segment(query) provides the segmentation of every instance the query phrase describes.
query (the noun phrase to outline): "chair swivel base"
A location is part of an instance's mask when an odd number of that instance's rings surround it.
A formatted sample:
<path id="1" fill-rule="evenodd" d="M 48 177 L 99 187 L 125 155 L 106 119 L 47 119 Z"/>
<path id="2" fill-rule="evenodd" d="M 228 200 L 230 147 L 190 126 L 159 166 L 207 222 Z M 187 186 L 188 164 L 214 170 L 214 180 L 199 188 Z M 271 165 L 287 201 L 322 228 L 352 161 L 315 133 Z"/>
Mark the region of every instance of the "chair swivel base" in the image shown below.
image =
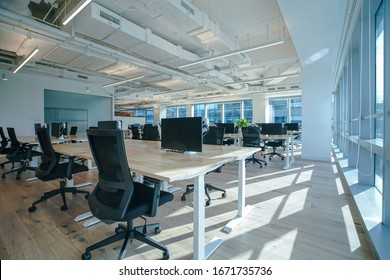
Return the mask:
<path id="1" fill-rule="evenodd" d="M 22 164 L 22 166 L 17 168 L 14 168 L 9 171 L 6 172 L 2 174 L 2 179 L 5 179 L 6 176 L 4 175 L 16 172 L 16 180 L 20 180 L 21 178 L 20 174 L 25 171 L 29 170 L 32 171 L 36 171 L 36 168 L 34 167 L 32 167 Z"/>
<path id="2" fill-rule="evenodd" d="M 247 164 L 249 162 L 258 163 L 260 168 L 264 167 L 262 165 L 263 163 L 266 167 L 267 166 L 267 162 L 263 160 L 256 158 L 253 154 L 252 157 L 248 158 L 245 160 L 245 164 Z"/>
<path id="3" fill-rule="evenodd" d="M 284 160 L 284 155 L 281 154 L 274 151 L 273 152 L 267 153 L 262 156 L 265 158 L 267 157 L 265 156 L 269 156 L 269 160 L 273 160 L 271 159 L 275 156 L 278 156 L 282 159 L 280 160 Z"/>
<path id="4" fill-rule="evenodd" d="M 115 230 L 115 235 L 107 238 L 91 246 L 87 247 L 86 252 L 80 257 L 84 260 L 90 260 L 92 256 L 91 255 L 91 251 L 121 240 L 124 240 L 120 253 L 117 260 L 122 260 L 126 255 L 127 250 L 130 243 L 135 239 L 147 244 L 158 249 L 162 251 L 162 260 L 169 260 L 169 253 L 167 247 L 155 241 L 146 235 L 146 231 L 150 228 L 154 228 L 157 235 L 161 230 L 158 224 L 146 225 L 147 229 L 143 226 L 135 227 L 133 228 L 131 222 L 127 222 L 127 226 L 120 224 L 118 226 Z"/>
<path id="5" fill-rule="evenodd" d="M 30 208 L 27 210 L 31 213 L 35 211 L 36 209 L 36 205 L 44 201 L 48 200 L 48 199 L 57 195 L 60 194 L 62 198 L 63 204 L 60 209 L 62 210 L 60 211 L 66 211 L 68 208 L 66 201 L 65 193 L 73 193 L 71 194 L 81 193 L 85 194 L 85 199 L 88 199 L 89 195 L 89 191 L 79 190 L 78 188 L 74 187 L 65 187 L 66 183 L 64 180 L 61 180 L 60 187 L 61 188 L 50 191 L 44 193 L 38 200 L 34 202 Z"/>
<path id="6" fill-rule="evenodd" d="M 211 203 L 211 198 L 208 191 L 211 190 L 215 190 L 220 191 L 222 192 L 221 196 L 223 197 L 221 198 L 226 198 L 226 190 L 216 187 L 207 183 L 205 183 L 205 193 L 207 197 L 206 206 L 209 206 Z M 194 189 L 194 185 L 192 183 L 191 185 L 187 185 L 186 190 L 185 194 L 184 192 L 181 198 L 181 201 L 186 201 L 186 195 L 193 193 Z"/>

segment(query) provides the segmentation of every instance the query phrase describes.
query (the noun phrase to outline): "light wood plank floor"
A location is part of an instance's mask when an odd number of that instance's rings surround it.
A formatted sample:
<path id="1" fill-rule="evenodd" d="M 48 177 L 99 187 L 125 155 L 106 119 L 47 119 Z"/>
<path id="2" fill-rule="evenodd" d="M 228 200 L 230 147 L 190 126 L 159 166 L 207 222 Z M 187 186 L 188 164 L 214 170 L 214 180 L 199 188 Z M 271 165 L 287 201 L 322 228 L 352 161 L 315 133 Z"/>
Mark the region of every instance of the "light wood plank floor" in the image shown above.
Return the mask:
<path id="1" fill-rule="evenodd" d="M 262 168 L 257 165 L 247 164 L 247 204 L 253 205 L 254 209 L 233 233 L 227 234 L 222 231 L 225 224 L 236 215 L 237 201 L 237 164 L 231 163 L 224 166 L 223 172 L 206 175 L 206 181 L 227 189 L 227 197 L 222 199 L 219 192 L 211 191 L 212 203 L 206 210 L 206 242 L 216 236 L 224 238 L 224 242 L 209 259 L 216 260 L 228 259 L 251 260 L 261 259 L 272 260 L 307 260 L 374 259 L 350 197 L 338 175 L 335 163 L 301 160 L 298 152 L 294 163 L 289 170 L 283 170 L 284 161 L 275 158 Z M 35 213 L 28 213 L 27 208 L 44 192 L 57 187 L 59 182 L 24 181 L 34 175 L 33 171 L 23 173 L 21 181 L 16 181 L 14 174 L 7 175 L 5 180 L 0 181 L 0 259 L 22 260 L 43 259 L 79 260 L 86 247 L 112 234 L 116 225 L 97 224 L 88 228 L 83 227 L 82 222 L 76 223 L 72 218 L 89 210 L 84 195 L 67 195 L 69 209 L 64 212 L 60 211 L 61 199 L 56 197 L 38 205 Z M 148 222 L 160 222 L 163 231 L 157 235 L 150 233 L 151 237 L 167 246 L 170 253 L 170 259 L 192 259 L 192 194 L 184 203 L 180 198 L 188 181 L 180 181 L 175 185 L 183 188 L 175 193 L 175 200 L 159 208 L 157 217 L 148 219 Z M 161 252 L 135 240 L 129 247 L 126 259 L 161 259 Z M 122 244 L 119 242 L 92 252 L 92 259 L 116 259 Z M 97 170 L 75 175 L 75 183 L 87 181 L 96 183 Z M 0 172 L 9 170 L 9 164 Z M 136 224 L 141 224 L 143 220 L 137 219 Z M 86 187 L 88 191 L 93 187 Z"/>

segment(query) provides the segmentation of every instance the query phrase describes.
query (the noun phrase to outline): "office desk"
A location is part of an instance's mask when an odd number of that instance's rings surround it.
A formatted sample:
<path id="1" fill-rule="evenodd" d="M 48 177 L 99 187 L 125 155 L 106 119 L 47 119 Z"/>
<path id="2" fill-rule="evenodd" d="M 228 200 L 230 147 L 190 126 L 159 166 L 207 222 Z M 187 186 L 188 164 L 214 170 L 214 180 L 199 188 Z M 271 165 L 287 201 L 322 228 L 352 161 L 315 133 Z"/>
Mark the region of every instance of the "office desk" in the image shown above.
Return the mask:
<path id="1" fill-rule="evenodd" d="M 249 206 L 245 206 L 245 158 L 260 150 L 260 148 L 252 148 L 232 146 L 203 145 L 203 152 L 192 155 L 165 151 L 161 149 L 161 143 L 158 141 L 142 141 L 125 139 L 126 152 L 129 165 L 131 171 L 137 173 L 170 183 L 177 180 L 194 179 L 193 226 L 194 235 L 193 248 L 193 259 L 207 259 L 211 253 L 224 241 L 221 239 L 212 240 L 209 244 L 205 245 L 205 206 L 204 175 L 209 172 L 228 162 L 239 160 L 238 197 L 238 209 L 236 218 L 231 221 L 225 226 L 224 231 L 229 232 L 235 228 L 241 221 L 254 207 Z M 93 159 L 88 143 L 74 143 L 67 145 L 54 145 L 55 151 L 62 154 L 80 157 L 88 159 Z"/>
<path id="2" fill-rule="evenodd" d="M 262 141 L 273 140 L 282 140 L 287 142 L 286 145 L 286 159 L 284 169 L 288 169 L 294 161 L 294 139 L 296 136 L 297 135 L 288 134 L 286 135 L 261 135 L 261 139 Z M 291 154 L 289 147 L 291 144 Z"/>

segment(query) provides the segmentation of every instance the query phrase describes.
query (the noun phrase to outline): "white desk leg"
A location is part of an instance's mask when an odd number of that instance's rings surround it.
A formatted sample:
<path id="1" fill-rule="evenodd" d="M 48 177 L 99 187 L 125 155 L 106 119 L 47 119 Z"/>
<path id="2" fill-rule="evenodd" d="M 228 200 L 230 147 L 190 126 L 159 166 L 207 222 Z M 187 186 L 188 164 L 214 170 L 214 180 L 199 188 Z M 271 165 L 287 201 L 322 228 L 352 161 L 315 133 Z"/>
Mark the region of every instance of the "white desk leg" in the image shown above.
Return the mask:
<path id="1" fill-rule="evenodd" d="M 240 161 L 239 159 L 239 167 L 238 174 L 239 178 L 238 183 L 238 212 L 236 217 L 232 220 L 224 227 L 224 231 L 228 233 L 230 233 L 254 208 L 254 207 L 249 205 L 245 207 L 245 186 L 246 178 L 245 159 L 241 159 Z"/>
<path id="2" fill-rule="evenodd" d="M 284 169 L 288 169 L 290 167 L 294 160 L 294 143 L 293 138 L 288 138 L 287 142 L 286 161 Z M 290 154 L 290 150 L 289 148 L 291 145 L 291 156 Z"/>
<path id="3" fill-rule="evenodd" d="M 201 260 L 205 259 L 205 203 L 204 180 L 204 175 L 202 174 L 195 178 L 194 187 L 193 200 L 193 259 L 197 260 Z"/>
<path id="4" fill-rule="evenodd" d="M 246 176 L 245 159 L 241 159 L 240 161 L 239 159 L 239 164 L 238 177 L 239 175 L 238 182 L 238 217 L 242 217 L 244 212 L 245 204 L 245 186 Z"/>

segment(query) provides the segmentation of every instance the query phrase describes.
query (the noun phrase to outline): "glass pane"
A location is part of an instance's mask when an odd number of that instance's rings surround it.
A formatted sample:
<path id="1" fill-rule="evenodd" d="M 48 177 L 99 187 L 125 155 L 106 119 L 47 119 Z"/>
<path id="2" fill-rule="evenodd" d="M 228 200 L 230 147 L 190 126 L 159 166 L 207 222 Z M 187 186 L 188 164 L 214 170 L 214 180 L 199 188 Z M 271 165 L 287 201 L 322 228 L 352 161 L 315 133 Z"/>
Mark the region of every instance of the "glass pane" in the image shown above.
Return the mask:
<path id="1" fill-rule="evenodd" d="M 154 122 L 154 109 L 152 108 L 144 110 L 146 111 L 146 118 L 145 122 L 148 124 L 153 124 Z"/>
<path id="2" fill-rule="evenodd" d="M 241 116 L 241 103 L 227 103 L 225 104 L 224 105 L 224 114 L 225 114 L 224 118 L 226 123 L 236 123 Z"/>
<path id="3" fill-rule="evenodd" d="M 204 117 L 205 115 L 205 105 L 203 104 L 196 104 L 198 105 L 194 105 L 194 117 L 200 116 Z"/>
<path id="4" fill-rule="evenodd" d="M 299 123 L 301 126 L 302 120 L 302 99 L 300 98 L 294 98 L 296 99 L 291 99 L 290 106 L 290 114 L 291 118 L 289 122 Z"/>
<path id="5" fill-rule="evenodd" d="M 375 155 L 375 185 L 380 192 L 382 193 L 383 187 L 383 159 L 381 156 L 377 155 Z"/>
<path id="6" fill-rule="evenodd" d="M 184 106 L 179 106 L 178 109 L 178 117 L 185 117 L 187 116 L 186 107 Z"/>
<path id="7" fill-rule="evenodd" d="M 176 112 L 177 112 L 176 107 L 167 107 L 166 110 L 166 118 L 175 118 L 177 117 Z"/>
<path id="8" fill-rule="evenodd" d="M 251 124 L 253 121 L 253 101 L 252 99 L 250 100 L 244 100 L 244 119 L 247 119 Z"/>
<path id="9" fill-rule="evenodd" d="M 207 106 L 208 118 L 210 123 L 221 123 L 222 121 L 222 104 L 208 104 Z"/>
<path id="10" fill-rule="evenodd" d="M 383 11 L 383 4 L 382 2 L 377 11 L 375 19 L 376 19 L 376 96 L 375 94 L 376 100 L 376 113 L 383 113 L 384 86 L 384 34 Z M 376 119 L 376 138 L 383 139 L 383 117 L 379 119 Z"/>
<path id="11" fill-rule="evenodd" d="M 272 99 L 270 100 L 269 101 L 269 111 L 270 117 L 269 115 L 270 122 L 277 123 L 284 123 L 288 122 L 288 100 L 286 99 Z"/>

